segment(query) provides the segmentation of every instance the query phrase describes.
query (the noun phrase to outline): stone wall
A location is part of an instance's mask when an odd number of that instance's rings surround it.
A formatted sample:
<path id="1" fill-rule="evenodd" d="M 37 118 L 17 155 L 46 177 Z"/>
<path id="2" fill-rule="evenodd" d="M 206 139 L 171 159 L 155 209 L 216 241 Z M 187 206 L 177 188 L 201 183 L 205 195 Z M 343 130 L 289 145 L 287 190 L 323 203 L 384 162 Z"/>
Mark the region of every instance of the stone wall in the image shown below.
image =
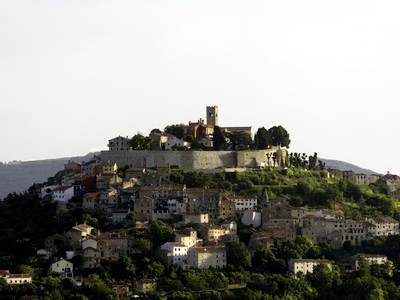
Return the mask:
<path id="1" fill-rule="evenodd" d="M 287 151 L 275 148 L 272 149 L 241 151 L 149 151 L 128 151 L 130 152 L 104 151 L 101 152 L 101 158 L 102 162 L 115 162 L 119 167 L 123 167 L 127 165 L 131 167 L 142 168 L 150 168 L 154 167 L 159 163 L 167 163 L 178 166 L 185 171 L 219 169 L 241 167 L 257 167 L 261 162 L 267 166 L 272 166 L 273 162 L 271 158 L 268 163 L 267 153 L 278 152 L 278 161 L 282 167 L 281 160 L 287 158 Z"/>

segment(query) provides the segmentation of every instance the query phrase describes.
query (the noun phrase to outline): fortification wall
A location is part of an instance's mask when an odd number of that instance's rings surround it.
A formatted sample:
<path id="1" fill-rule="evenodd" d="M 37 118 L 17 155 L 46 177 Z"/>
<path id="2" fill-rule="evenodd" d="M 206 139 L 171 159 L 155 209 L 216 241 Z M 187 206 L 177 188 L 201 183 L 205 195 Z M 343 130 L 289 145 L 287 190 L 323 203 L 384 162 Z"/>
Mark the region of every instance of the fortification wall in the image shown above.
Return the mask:
<path id="1" fill-rule="evenodd" d="M 268 164 L 268 153 L 273 153 L 278 151 L 278 157 L 282 156 L 281 150 L 275 149 L 244 151 L 126 151 L 122 152 L 112 151 L 101 151 L 101 160 L 104 162 L 115 162 L 120 167 L 127 166 L 141 168 L 150 168 L 154 167 L 159 163 L 168 163 L 171 165 L 176 165 L 186 171 L 199 170 L 208 170 L 224 168 L 247 167 L 257 167 L 261 163 L 272 166 L 273 162 L 271 158 Z"/>

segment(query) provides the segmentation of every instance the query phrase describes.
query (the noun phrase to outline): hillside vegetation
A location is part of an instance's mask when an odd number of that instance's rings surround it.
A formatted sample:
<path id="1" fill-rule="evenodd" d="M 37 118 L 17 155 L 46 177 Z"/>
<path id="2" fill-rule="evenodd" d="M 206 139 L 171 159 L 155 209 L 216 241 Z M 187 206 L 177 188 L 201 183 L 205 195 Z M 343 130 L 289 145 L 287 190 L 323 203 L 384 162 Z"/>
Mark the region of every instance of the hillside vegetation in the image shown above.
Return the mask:
<path id="1" fill-rule="evenodd" d="M 208 174 L 201 172 L 173 173 L 170 179 L 179 184 L 185 184 L 189 187 L 201 187 L 216 188 L 229 192 L 246 195 L 256 195 L 261 199 L 265 191 L 270 198 L 279 197 L 287 199 L 292 206 L 306 206 L 318 209 L 331 209 L 341 211 L 346 217 L 358 220 L 367 217 L 390 216 L 400 220 L 400 212 L 398 208 L 398 201 L 391 197 L 391 192 L 387 185 L 371 184 L 367 186 L 360 186 L 346 180 L 341 180 L 334 178 L 328 178 L 326 172 L 304 170 L 271 168 L 260 170 L 250 170 L 243 172 Z"/>

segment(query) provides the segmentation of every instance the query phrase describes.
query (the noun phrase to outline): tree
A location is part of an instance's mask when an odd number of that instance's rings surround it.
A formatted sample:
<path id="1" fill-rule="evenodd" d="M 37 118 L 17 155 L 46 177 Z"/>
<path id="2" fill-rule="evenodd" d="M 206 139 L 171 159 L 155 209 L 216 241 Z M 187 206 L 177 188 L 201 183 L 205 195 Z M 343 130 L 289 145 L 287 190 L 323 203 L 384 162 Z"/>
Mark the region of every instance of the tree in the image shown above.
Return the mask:
<path id="1" fill-rule="evenodd" d="M 213 139 L 213 146 L 214 150 L 226 150 L 227 148 L 227 143 L 225 138 L 219 126 L 215 126 L 214 128 Z"/>
<path id="2" fill-rule="evenodd" d="M 151 144 L 153 140 L 149 137 L 146 137 L 139 133 L 137 133 L 131 140 L 131 146 L 133 150 L 150 150 L 151 148 Z"/>
<path id="3" fill-rule="evenodd" d="M 155 128 L 151 130 L 150 134 L 157 133 L 161 134 L 162 132 L 160 129 L 156 128 Z"/>
<path id="4" fill-rule="evenodd" d="M 230 132 L 226 133 L 226 136 L 229 141 L 228 144 L 228 149 L 231 150 L 247 150 L 251 148 L 252 146 L 252 140 L 250 134 L 249 134 L 245 132 L 238 131 L 234 131 L 236 132 Z"/>
<path id="5" fill-rule="evenodd" d="M 174 233 L 172 228 L 164 223 L 164 222 L 160 220 L 156 220 L 158 221 L 153 222 L 150 227 L 150 238 L 148 238 L 152 241 L 153 245 L 153 248 L 156 248 L 169 241 L 172 241 L 174 238 Z"/>
<path id="6" fill-rule="evenodd" d="M 227 263 L 237 267 L 241 267 L 246 269 L 250 267 L 251 265 L 250 254 L 245 244 L 241 242 L 231 241 L 230 241 L 226 244 L 227 252 Z"/>
<path id="7" fill-rule="evenodd" d="M 171 134 L 177 137 L 178 138 L 182 138 L 183 136 L 183 128 L 187 126 L 185 125 L 181 123 L 182 124 L 169 125 L 164 128 L 164 132 L 167 133 Z"/>
<path id="8" fill-rule="evenodd" d="M 271 145 L 276 146 L 286 147 L 289 148 L 290 142 L 289 134 L 288 133 L 285 128 L 279 125 L 280 126 L 274 126 L 267 130 L 271 139 Z"/>
<path id="9" fill-rule="evenodd" d="M 262 127 L 258 129 L 256 134 L 255 137 L 255 141 L 257 137 L 257 145 L 257 148 L 255 149 L 266 149 L 270 147 L 271 143 L 271 138 L 269 133 L 267 129 L 264 128 L 266 127 Z"/>

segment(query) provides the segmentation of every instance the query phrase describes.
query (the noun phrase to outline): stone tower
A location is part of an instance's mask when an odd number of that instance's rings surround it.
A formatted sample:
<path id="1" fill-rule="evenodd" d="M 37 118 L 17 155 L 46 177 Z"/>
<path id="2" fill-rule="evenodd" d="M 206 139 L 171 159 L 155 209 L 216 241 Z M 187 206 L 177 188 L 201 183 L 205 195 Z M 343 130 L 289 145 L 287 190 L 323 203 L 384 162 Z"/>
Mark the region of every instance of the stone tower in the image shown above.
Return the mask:
<path id="1" fill-rule="evenodd" d="M 218 106 L 207 106 L 206 109 L 206 121 L 208 125 L 214 126 L 218 126 Z"/>

